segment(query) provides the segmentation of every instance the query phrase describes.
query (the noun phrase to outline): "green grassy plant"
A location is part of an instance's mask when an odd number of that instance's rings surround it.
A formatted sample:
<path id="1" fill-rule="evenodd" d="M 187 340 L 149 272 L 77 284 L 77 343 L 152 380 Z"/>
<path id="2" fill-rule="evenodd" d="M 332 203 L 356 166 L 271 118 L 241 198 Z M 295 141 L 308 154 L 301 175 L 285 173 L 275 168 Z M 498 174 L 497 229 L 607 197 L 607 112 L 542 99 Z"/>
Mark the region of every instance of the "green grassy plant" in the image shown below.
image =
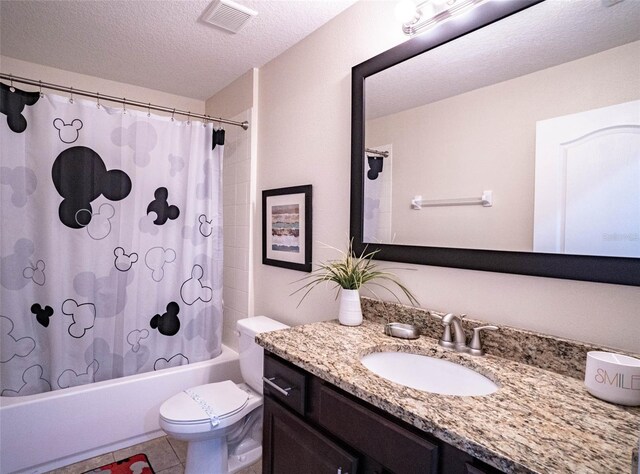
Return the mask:
<path id="1" fill-rule="evenodd" d="M 291 295 L 304 292 L 298 306 L 315 287 L 323 282 L 335 284 L 337 300 L 341 289 L 358 290 L 365 285 L 378 298 L 371 286 L 381 288 L 387 291 L 400 303 L 400 299 L 395 292 L 383 283 L 391 283 L 399 288 L 412 305 L 417 305 L 418 301 L 408 288 L 400 282 L 394 274 L 385 270 L 379 270 L 377 266 L 373 261 L 373 257 L 379 250 L 372 251 L 367 253 L 365 249 L 358 257 L 353 250 L 353 241 L 351 240 L 346 252 L 334 247 L 328 246 L 341 254 L 341 258 L 318 264 L 318 268 L 305 277 L 295 282 L 306 282 L 302 287 L 295 291 Z"/>

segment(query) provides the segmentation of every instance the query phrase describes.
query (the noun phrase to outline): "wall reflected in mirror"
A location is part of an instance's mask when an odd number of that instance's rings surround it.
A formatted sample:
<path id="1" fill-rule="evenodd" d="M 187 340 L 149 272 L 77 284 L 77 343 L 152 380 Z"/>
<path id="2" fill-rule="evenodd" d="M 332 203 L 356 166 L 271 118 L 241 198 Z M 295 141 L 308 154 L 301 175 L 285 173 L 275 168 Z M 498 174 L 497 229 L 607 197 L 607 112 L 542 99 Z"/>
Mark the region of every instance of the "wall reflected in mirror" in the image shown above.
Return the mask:
<path id="1" fill-rule="evenodd" d="M 549 0 L 371 76 L 365 79 L 365 147 L 389 153 L 385 159 L 364 153 L 364 242 L 425 246 L 594 255 L 640 257 L 640 27 L 640 1 L 624 0 L 607 7 L 599 0 L 565 1 Z M 492 205 L 482 205 L 482 195 L 490 190 Z M 371 166 L 382 168 L 371 174 Z M 424 205 L 416 206 L 417 196 Z"/>

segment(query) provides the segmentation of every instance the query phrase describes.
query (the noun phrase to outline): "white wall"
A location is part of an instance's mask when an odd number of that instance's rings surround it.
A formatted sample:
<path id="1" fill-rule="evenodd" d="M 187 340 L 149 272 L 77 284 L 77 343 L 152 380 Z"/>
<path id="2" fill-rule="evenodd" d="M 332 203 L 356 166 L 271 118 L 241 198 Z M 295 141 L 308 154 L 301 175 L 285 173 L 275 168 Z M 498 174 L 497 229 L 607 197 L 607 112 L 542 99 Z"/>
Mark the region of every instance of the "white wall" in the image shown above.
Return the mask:
<path id="1" fill-rule="evenodd" d="M 359 2 L 260 69 L 259 99 L 258 192 L 266 189 L 313 184 L 313 262 L 335 257 L 334 253 L 324 248 L 322 243 L 344 248 L 348 239 L 350 172 L 350 109 L 351 67 L 401 41 L 403 36 L 398 28 L 389 28 L 388 16 L 393 14 L 394 2 Z M 333 300 L 333 293 L 319 288 L 311 293 L 300 307 L 296 308 L 300 296 L 288 296 L 302 284 L 294 282 L 307 274 L 261 264 L 260 234 L 255 234 L 255 313 L 273 316 L 289 324 L 298 324 L 337 317 L 337 305 Z M 260 206 L 255 220 L 256 232 L 260 232 Z"/>
<path id="2" fill-rule="evenodd" d="M 52 83 L 107 95 L 145 102 L 202 114 L 205 109 L 205 101 L 180 96 L 138 86 L 104 79 L 28 62 L 0 55 L 0 72 L 35 80 Z M 16 87 L 31 91 L 38 89 L 36 87 L 15 83 Z M 106 105 L 117 106 L 117 104 L 105 102 Z M 49 91 L 56 94 L 65 95 L 61 92 Z M 152 112 L 158 114 L 162 113 Z"/>
<path id="3" fill-rule="evenodd" d="M 313 258 L 315 262 L 334 257 L 334 253 L 322 247 L 321 242 L 345 248 L 349 227 L 351 67 L 403 41 L 399 26 L 393 20 L 394 2 L 365 2 L 358 3 L 260 69 L 259 97 L 258 170 L 257 191 L 279 187 L 308 184 L 314 185 L 313 215 Z M 493 322 L 640 352 L 640 288 L 424 266 L 390 264 L 411 269 L 396 271 L 417 296 L 423 307 L 460 313 Z M 292 325 L 335 318 L 338 307 L 329 289 L 317 288 L 297 309 L 298 297 L 288 295 L 301 284 L 292 283 L 306 275 L 295 271 L 262 265 L 260 258 L 260 211 L 254 218 L 255 313 L 270 315 Z"/>
<path id="4" fill-rule="evenodd" d="M 254 232 L 252 226 L 256 203 L 256 161 L 257 117 L 256 110 L 258 70 L 252 69 L 207 100 L 205 113 L 216 117 L 220 116 L 241 122 L 246 121 L 250 123 L 248 131 L 236 126 L 226 126 L 225 146 L 223 164 L 224 248 L 223 323 L 223 343 L 237 351 L 238 339 L 235 334 L 236 322 L 253 314 L 253 273 L 251 264 Z"/>
<path id="5" fill-rule="evenodd" d="M 258 69 L 255 68 L 248 71 L 223 89 L 210 98 L 206 102 L 206 114 L 217 117 L 221 117 L 230 118 L 254 107 L 254 102 L 257 100 L 255 86 L 257 85 L 258 73 Z"/>
<path id="6" fill-rule="evenodd" d="M 238 340 L 234 333 L 237 320 L 248 317 L 250 296 L 250 257 L 251 239 L 250 219 L 252 207 L 250 190 L 255 185 L 252 181 L 252 167 L 250 133 L 237 126 L 227 126 L 226 131 L 223 164 L 223 185 L 224 257 L 223 308 L 223 343 L 237 350 Z M 230 118 L 241 122 L 250 119 L 251 113 L 250 109 Z"/>

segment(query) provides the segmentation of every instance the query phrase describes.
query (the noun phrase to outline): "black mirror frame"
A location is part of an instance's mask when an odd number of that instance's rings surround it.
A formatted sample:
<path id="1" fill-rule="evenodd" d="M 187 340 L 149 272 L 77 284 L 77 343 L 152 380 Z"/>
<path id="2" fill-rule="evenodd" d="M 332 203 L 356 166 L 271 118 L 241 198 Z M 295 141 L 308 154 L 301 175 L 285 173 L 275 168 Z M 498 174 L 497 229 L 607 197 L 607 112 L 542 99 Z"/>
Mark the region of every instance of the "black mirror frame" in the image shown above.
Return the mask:
<path id="1" fill-rule="evenodd" d="M 479 5 L 466 22 L 451 22 L 440 25 L 437 29 L 411 39 L 352 68 L 352 116 L 350 232 L 355 252 L 379 250 L 375 257 L 380 260 L 495 272 L 636 286 L 640 286 L 640 258 L 610 257 L 488 250 L 363 243 L 364 148 L 365 124 L 364 98 L 364 86 L 366 78 L 397 64 L 543 1 L 539 0 L 511 0 L 507 1 L 490 1 Z"/>

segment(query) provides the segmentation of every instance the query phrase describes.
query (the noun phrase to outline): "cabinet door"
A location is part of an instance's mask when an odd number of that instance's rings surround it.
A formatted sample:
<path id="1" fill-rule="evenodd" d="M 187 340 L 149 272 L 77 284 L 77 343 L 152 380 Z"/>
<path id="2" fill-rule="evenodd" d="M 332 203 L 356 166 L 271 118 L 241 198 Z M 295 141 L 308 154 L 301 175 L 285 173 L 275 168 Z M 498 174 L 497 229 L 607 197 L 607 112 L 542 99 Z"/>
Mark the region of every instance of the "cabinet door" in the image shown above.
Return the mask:
<path id="1" fill-rule="evenodd" d="M 502 474 L 502 471 L 494 468 L 476 459 L 472 456 L 446 443 L 442 443 L 440 448 L 442 453 L 440 474 Z"/>
<path id="2" fill-rule="evenodd" d="M 357 474 L 358 464 L 358 459 L 324 436 L 268 397 L 264 398 L 263 474 Z"/>
<path id="3" fill-rule="evenodd" d="M 374 412 L 357 402 L 339 393 L 330 386 L 320 384 L 319 390 L 313 390 L 317 400 L 314 415 L 321 426 L 353 448 L 378 462 L 389 471 L 398 474 L 436 474 L 438 470 L 438 461 L 439 455 L 438 446 L 407 430 Z"/>

